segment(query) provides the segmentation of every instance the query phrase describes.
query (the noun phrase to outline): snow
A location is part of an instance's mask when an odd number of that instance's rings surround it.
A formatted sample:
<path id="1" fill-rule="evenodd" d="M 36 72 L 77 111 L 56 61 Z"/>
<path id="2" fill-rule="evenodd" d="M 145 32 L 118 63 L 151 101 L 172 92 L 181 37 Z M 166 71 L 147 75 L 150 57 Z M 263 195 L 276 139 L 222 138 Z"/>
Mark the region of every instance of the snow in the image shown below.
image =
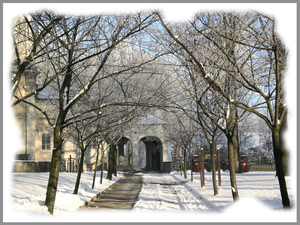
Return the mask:
<path id="1" fill-rule="evenodd" d="M 187 181 L 186 185 L 176 185 L 177 193 L 181 197 L 181 202 L 185 207 L 184 215 L 188 215 L 189 218 L 182 219 L 181 213 L 177 213 L 178 209 L 173 207 L 171 217 L 168 217 L 169 221 L 194 222 L 200 221 L 203 222 L 222 222 L 226 221 L 235 222 L 279 222 L 296 221 L 297 212 L 294 206 L 289 212 L 282 209 L 281 199 L 278 182 L 275 172 L 252 172 L 240 174 L 236 174 L 237 180 L 237 184 L 240 200 L 234 203 L 232 198 L 229 172 L 221 172 L 221 189 L 218 189 L 219 194 L 214 196 L 212 181 L 212 174 L 208 172 L 205 173 L 205 193 L 201 190 L 200 177 L 199 173 L 194 173 L 193 182 L 190 181 L 190 172 L 189 170 L 187 180 L 180 176 L 180 172 L 173 172 L 169 174 L 162 174 L 164 180 L 171 183 L 175 181 Z M 158 173 L 156 176 L 146 174 L 144 177 L 144 184 L 140 194 L 139 201 L 135 204 L 134 211 L 143 212 L 153 211 L 155 209 L 165 212 L 166 207 L 171 210 L 169 202 L 156 200 L 158 195 L 165 196 L 163 187 L 157 195 L 158 186 L 149 186 L 149 183 L 157 183 L 162 182 Z M 295 188 L 291 177 L 286 177 L 291 205 L 295 206 L 296 193 L 294 192 Z M 158 219 L 148 217 L 153 221 L 161 221 Z M 212 217 L 211 213 L 215 213 L 217 215 Z M 148 206 L 149 200 L 152 204 Z M 217 185 L 218 183 L 218 175 L 217 177 Z"/>
<path id="2" fill-rule="evenodd" d="M 24 222 L 24 219 L 34 219 L 34 221 L 44 218 L 50 219 L 52 216 L 48 213 L 46 205 L 44 206 L 48 181 L 49 173 L 12 173 L 12 183 L 13 185 L 11 191 L 12 200 L 11 205 L 8 205 L 12 211 L 20 213 L 23 217 L 8 217 L 6 219 L 18 222 Z M 79 207 L 83 205 L 105 189 L 121 178 L 123 174 L 119 172 L 117 177 L 113 177 L 112 181 L 107 180 L 106 177 L 107 173 L 104 170 L 102 186 L 100 183 L 100 172 L 97 172 L 97 175 L 94 189 L 91 190 L 94 172 L 88 172 L 82 173 L 79 190 L 77 195 L 73 194 L 77 177 L 77 173 L 73 173 L 61 172 L 59 175 L 58 185 L 55 203 L 54 216 L 60 219 L 67 215 L 70 216 L 77 211 Z M 7 215 L 8 214 L 4 214 L 4 222 Z"/>
<path id="3" fill-rule="evenodd" d="M 102 186 L 99 182 L 100 171 L 97 175 L 95 189 L 91 189 L 93 172 L 83 172 L 78 195 L 73 194 L 77 173 L 60 173 L 57 195 L 55 203 L 54 216 L 50 216 L 44 203 L 49 173 L 12 173 L 11 204 L 6 204 L 5 210 L 11 214 L 4 213 L 4 221 L 15 222 L 44 222 L 46 217 L 47 221 L 88 222 L 136 222 L 222 222 L 226 221 L 237 222 L 293 222 L 297 219 L 295 186 L 292 177 L 286 177 L 289 195 L 292 206 L 292 210 L 282 210 L 281 199 L 278 182 L 275 172 L 253 172 L 236 174 L 237 184 L 240 200 L 234 203 L 232 199 L 229 172 L 221 172 L 221 188 L 218 195 L 214 196 L 211 173 L 205 172 L 205 193 L 200 186 L 200 173 L 194 173 L 194 181 L 190 182 L 190 170 L 186 180 L 179 172 L 163 173 L 148 173 L 142 174 L 144 183 L 138 199 L 132 211 L 124 213 L 119 211 L 118 217 L 109 217 L 109 212 L 105 210 L 105 216 L 101 218 L 101 211 L 84 212 L 78 211 L 79 207 L 122 177 L 123 174 L 119 172 L 117 177 L 113 177 L 112 181 L 105 179 L 107 173 L 105 172 Z M 19 216 L 15 216 L 17 211 Z"/>
<path id="4" fill-rule="evenodd" d="M 160 211 L 169 212 L 180 211 L 178 212 L 186 211 L 190 211 L 205 212 L 209 211 L 215 212 L 215 210 L 210 207 L 208 203 L 198 198 L 191 191 L 192 189 L 182 184 L 180 185 L 180 180 L 174 176 L 169 176 L 169 174 L 158 174 L 153 173 L 151 174 L 145 174 L 143 177 L 144 184 L 140 194 L 138 202 L 135 205 L 133 211 L 135 212 Z M 169 185 L 174 184 L 176 185 Z"/>

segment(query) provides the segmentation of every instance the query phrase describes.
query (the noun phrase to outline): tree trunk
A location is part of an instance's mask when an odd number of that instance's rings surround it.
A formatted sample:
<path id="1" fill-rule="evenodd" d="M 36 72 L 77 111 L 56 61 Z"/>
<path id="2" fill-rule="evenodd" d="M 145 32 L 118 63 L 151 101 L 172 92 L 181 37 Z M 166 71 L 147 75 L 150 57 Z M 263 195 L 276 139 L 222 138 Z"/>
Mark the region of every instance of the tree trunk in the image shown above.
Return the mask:
<path id="1" fill-rule="evenodd" d="M 52 156 L 51 165 L 48 183 L 45 202 L 45 207 L 46 205 L 50 214 L 53 214 L 57 188 L 60 169 L 61 164 L 62 148 L 62 144 L 61 131 L 60 126 L 56 126 L 54 130 L 54 147 L 52 152 Z"/>
<path id="2" fill-rule="evenodd" d="M 282 161 L 283 154 L 281 149 L 280 140 L 279 130 L 274 129 L 272 132 L 273 143 L 274 153 L 276 168 L 276 173 L 278 178 L 280 189 L 282 200 L 283 207 L 287 208 L 290 207 L 290 203 L 286 185 L 285 175 L 284 173 Z"/>
<path id="3" fill-rule="evenodd" d="M 116 159 L 115 154 L 116 150 L 116 146 L 112 144 L 110 144 L 109 159 L 108 171 L 107 175 L 107 179 L 112 180 L 112 175 L 116 173 Z"/>
<path id="4" fill-rule="evenodd" d="M 104 153 L 106 152 L 102 151 L 102 164 L 101 173 L 100 180 L 100 184 L 102 184 L 103 176 L 104 167 L 105 159 L 105 154 Z"/>
<path id="5" fill-rule="evenodd" d="M 112 145 L 110 145 L 110 148 L 108 154 L 108 158 L 109 156 L 108 161 L 107 175 L 106 179 L 107 179 L 111 180 L 112 178 L 112 162 L 113 158 L 112 153 Z"/>
<path id="6" fill-rule="evenodd" d="M 198 161 L 199 165 L 199 172 L 200 176 L 201 188 L 203 187 L 203 183 L 202 178 L 203 174 L 202 176 L 202 165 L 200 156 L 201 152 L 200 154 L 199 150 L 197 150 L 198 159 L 199 163 Z"/>
<path id="7" fill-rule="evenodd" d="M 227 135 L 228 143 L 228 151 L 229 167 L 230 173 L 231 189 L 234 202 L 235 201 L 239 199 L 239 197 L 236 180 L 235 167 L 235 163 L 233 143 L 232 137 L 231 135 Z"/>
<path id="8" fill-rule="evenodd" d="M 84 160 L 85 150 L 83 149 L 81 149 L 81 154 L 80 161 L 78 169 L 77 177 L 75 187 L 73 194 L 77 194 L 78 192 L 80 182 L 81 176 L 83 169 Z"/>
<path id="9" fill-rule="evenodd" d="M 283 43 L 279 40 L 277 40 L 277 48 L 275 48 L 276 64 L 278 66 L 276 72 L 279 79 L 281 83 L 279 86 L 279 94 L 278 111 L 278 115 L 282 115 L 283 111 L 286 110 L 283 119 L 282 119 L 280 128 L 279 133 L 280 143 L 282 154 L 283 152 L 282 160 L 284 175 L 286 176 L 290 175 L 289 166 L 289 154 L 287 146 L 284 137 L 284 135 L 288 128 L 288 120 L 287 118 L 288 110 L 285 105 L 286 97 L 285 88 L 282 84 L 283 81 L 285 76 L 287 65 L 287 59 L 284 55 L 288 54 Z M 282 54 L 283 57 L 280 57 L 281 54 Z M 280 55 L 279 52 L 281 53 Z"/>
<path id="10" fill-rule="evenodd" d="M 190 160 L 190 164 L 191 174 L 191 181 L 193 181 L 193 166 L 191 152 L 189 147 L 189 154 L 190 158 L 189 156 Z"/>
<path id="11" fill-rule="evenodd" d="M 95 182 L 97 169 L 99 157 L 99 145 L 97 145 L 97 153 L 96 157 L 95 168 L 93 178 L 92 189 L 94 189 Z"/>
<path id="12" fill-rule="evenodd" d="M 184 174 L 184 178 L 187 179 L 187 175 L 186 166 L 186 149 L 184 149 L 184 161 L 183 168 Z"/>
<path id="13" fill-rule="evenodd" d="M 214 151 L 215 153 L 214 149 L 214 145 L 212 142 L 210 145 L 211 160 L 212 172 L 213 187 L 214 189 L 214 195 L 217 195 L 218 193 L 217 185 L 216 180 L 216 167 L 215 162 Z"/>
<path id="14" fill-rule="evenodd" d="M 237 119 L 238 117 L 238 113 L 237 108 L 233 103 L 229 102 L 229 106 L 230 110 L 229 119 L 228 123 L 229 129 L 232 133 L 233 151 L 233 157 L 235 158 L 234 162 L 235 172 L 237 173 L 242 173 L 240 155 L 239 150 L 238 129 L 238 123 Z M 234 73 L 232 76 L 228 76 L 225 82 L 227 94 L 231 99 L 236 100 L 237 98 L 237 84 L 235 78 L 238 75 Z M 227 49 L 229 50 L 231 57 L 235 58 L 235 44 L 233 41 L 233 44 L 228 44 Z M 234 24 L 231 25 L 235 26 Z"/>
<path id="15" fill-rule="evenodd" d="M 181 155 L 181 161 L 180 165 L 181 171 L 180 176 L 182 176 L 183 168 L 183 157 Z"/>
<path id="16" fill-rule="evenodd" d="M 113 145 L 113 150 L 114 148 L 113 153 L 113 157 L 114 155 L 113 160 L 113 173 L 116 178 L 117 174 L 117 154 L 118 154 L 117 150 L 116 145 Z"/>
<path id="17" fill-rule="evenodd" d="M 284 135 L 288 128 L 287 117 L 287 112 L 286 112 L 283 119 L 281 123 L 280 131 L 279 132 L 280 144 L 283 155 L 282 158 L 283 169 L 285 176 L 286 176 L 290 175 L 289 166 L 289 154 L 284 137 Z M 279 110 L 282 111 L 282 107 L 280 107 Z"/>
<path id="18" fill-rule="evenodd" d="M 242 173 L 241 162 L 240 151 L 239 147 L 238 130 L 238 126 L 236 125 L 234 130 L 233 133 L 232 140 L 233 138 L 233 146 L 234 152 L 233 150 L 235 161 L 235 172 L 238 173 Z"/>

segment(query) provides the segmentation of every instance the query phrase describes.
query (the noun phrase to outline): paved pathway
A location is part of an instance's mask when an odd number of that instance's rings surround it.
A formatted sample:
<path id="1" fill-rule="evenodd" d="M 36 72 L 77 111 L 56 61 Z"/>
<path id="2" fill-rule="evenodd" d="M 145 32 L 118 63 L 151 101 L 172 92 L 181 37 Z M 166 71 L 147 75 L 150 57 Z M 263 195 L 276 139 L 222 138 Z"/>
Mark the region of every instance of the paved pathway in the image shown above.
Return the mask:
<path id="1" fill-rule="evenodd" d="M 80 209 L 86 210 L 92 209 L 123 210 L 131 210 L 138 199 L 138 196 L 141 190 L 142 186 L 142 175 L 131 173 L 126 173 L 123 178 L 118 181 L 112 185 L 99 195 L 93 198 L 93 200 L 87 203 L 86 207 Z"/>

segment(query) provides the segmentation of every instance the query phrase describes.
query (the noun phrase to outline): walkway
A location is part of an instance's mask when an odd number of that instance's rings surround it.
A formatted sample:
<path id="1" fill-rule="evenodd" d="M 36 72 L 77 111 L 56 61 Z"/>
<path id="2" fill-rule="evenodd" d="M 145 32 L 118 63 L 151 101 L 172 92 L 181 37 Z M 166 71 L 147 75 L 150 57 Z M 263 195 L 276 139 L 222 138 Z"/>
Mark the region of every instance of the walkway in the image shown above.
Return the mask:
<path id="1" fill-rule="evenodd" d="M 215 212 L 215 208 L 214 208 L 206 201 L 202 199 L 200 195 L 196 194 L 193 189 L 186 184 L 190 180 L 183 180 L 175 178 L 176 177 L 172 175 L 167 173 L 147 173 L 143 175 L 143 187 L 139 195 L 139 199 L 134 206 L 133 212 L 148 211 L 155 211 L 180 212 L 184 211 L 195 212 Z M 200 182 L 196 184 L 199 186 Z"/>
<path id="2" fill-rule="evenodd" d="M 118 181 L 112 185 L 103 192 L 101 193 L 90 202 L 85 207 L 80 209 L 86 210 L 91 209 L 96 209 L 119 210 L 131 210 L 138 199 L 138 196 L 141 190 L 142 186 L 142 175 L 131 173 L 125 173 L 123 178 Z"/>

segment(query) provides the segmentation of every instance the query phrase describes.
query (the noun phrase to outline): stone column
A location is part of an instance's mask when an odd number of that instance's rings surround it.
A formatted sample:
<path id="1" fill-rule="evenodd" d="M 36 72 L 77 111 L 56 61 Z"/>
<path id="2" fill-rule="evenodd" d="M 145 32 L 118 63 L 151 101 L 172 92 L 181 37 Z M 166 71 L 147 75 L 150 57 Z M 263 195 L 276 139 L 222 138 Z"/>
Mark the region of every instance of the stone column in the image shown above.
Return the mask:
<path id="1" fill-rule="evenodd" d="M 131 140 L 132 144 L 132 168 L 137 171 L 140 169 L 138 164 L 139 162 L 139 150 L 138 152 L 139 146 L 139 139 L 135 137 Z"/>
<path id="2" fill-rule="evenodd" d="M 168 146 L 166 141 L 164 140 L 162 140 L 162 144 L 163 156 L 163 162 L 167 162 L 168 160 Z"/>
<path id="3" fill-rule="evenodd" d="M 173 150 L 172 145 L 172 141 L 170 140 L 169 139 L 167 143 L 168 149 L 167 153 L 168 155 L 168 161 L 172 161 L 172 154 L 171 154 Z"/>

